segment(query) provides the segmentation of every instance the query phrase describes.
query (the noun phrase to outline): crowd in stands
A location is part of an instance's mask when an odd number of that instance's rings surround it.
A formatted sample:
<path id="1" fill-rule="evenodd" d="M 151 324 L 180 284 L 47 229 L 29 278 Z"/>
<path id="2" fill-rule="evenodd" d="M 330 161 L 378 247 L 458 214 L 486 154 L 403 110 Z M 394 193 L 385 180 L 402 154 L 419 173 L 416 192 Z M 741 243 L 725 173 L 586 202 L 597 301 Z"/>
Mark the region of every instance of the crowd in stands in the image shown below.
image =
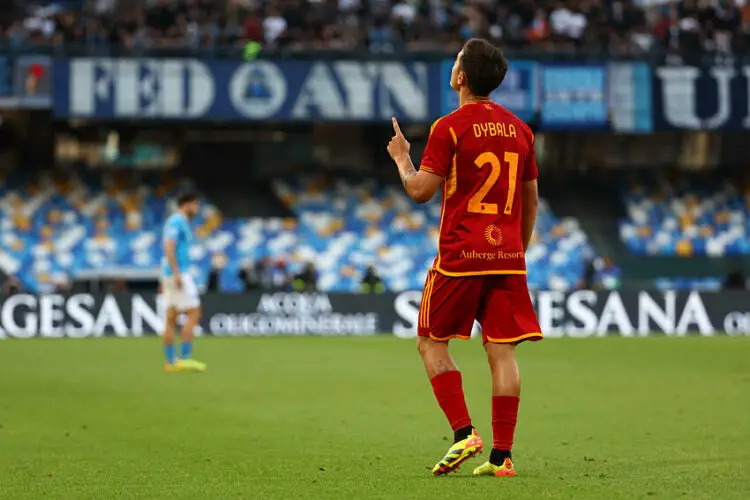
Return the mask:
<path id="1" fill-rule="evenodd" d="M 207 48 L 230 45 L 241 47 L 255 41 L 265 49 L 309 50 L 370 50 L 376 52 L 456 50 L 470 37 L 492 38 L 505 47 L 549 51 L 584 49 L 597 52 L 633 54 L 654 51 L 676 53 L 695 51 L 742 53 L 750 47 L 750 2 L 743 0 L 468 0 L 462 1 L 440 0 L 96 0 L 18 1 L 6 0 L 0 10 L 4 9 L 3 36 L 13 45 L 40 43 L 84 45 L 88 47 L 119 46 L 130 48 Z"/>
<path id="2" fill-rule="evenodd" d="M 263 218 L 226 220 L 208 200 L 193 224 L 198 243 L 191 249 L 192 272 L 202 289 L 230 291 L 277 289 L 299 291 L 334 291 L 379 293 L 388 290 L 420 289 L 436 255 L 440 201 L 415 207 L 398 186 L 372 181 L 338 179 L 328 183 L 314 178 L 276 181 L 274 191 L 294 214 L 294 218 Z M 126 172 L 110 175 L 70 172 L 56 176 L 48 174 L 33 182 L 19 173 L 0 180 L 0 267 L 13 281 L 7 285 L 34 291 L 65 291 L 73 281 L 102 276 L 121 278 L 158 275 L 161 252 L 161 230 L 164 219 L 172 208 L 171 199 L 185 186 L 165 173 L 138 183 Z M 567 289 L 595 285 L 600 279 L 597 273 L 609 271 L 598 260 L 576 220 L 556 218 L 547 205 L 542 201 L 533 243 L 527 254 L 531 288 Z"/>
<path id="3" fill-rule="evenodd" d="M 207 199 L 193 225 L 198 242 L 191 250 L 192 272 L 205 290 L 238 292 L 243 290 L 332 291 L 376 293 L 420 288 L 437 252 L 440 200 L 417 206 L 410 203 L 399 186 L 377 181 L 338 177 L 328 180 L 314 176 L 275 180 L 272 190 L 291 212 L 294 217 L 226 219 Z M 20 291 L 66 291 L 74 281 L 99 276 L 126 277 L 159 275 L 162 223 L 172 207 L 171 198 L 188 185 L 166 173 L 136 179 L 131 171 L 103 174 L 82 171 L 31 179 L 18 172 L 0 179 L 0 279 L 4 294 Z M 721 258 L 750 256 L 750 184 L 721 178 L 642 172 L 621 188 L 627 216 L 621 221 L 620 236 L 631 253 L 638 255 L 681 256 L 706 255 Z M 607 258 L 596 254 L 576 219 L 557 217 L 542 199 L 533 241 L 526 255 L 530 289 L 618 288 L 620 270 Z M 744 278 L 717 276 L 703 280 L 663 280 L 654 284 L 660 287 L 717 289 L 744 282 Z"/>

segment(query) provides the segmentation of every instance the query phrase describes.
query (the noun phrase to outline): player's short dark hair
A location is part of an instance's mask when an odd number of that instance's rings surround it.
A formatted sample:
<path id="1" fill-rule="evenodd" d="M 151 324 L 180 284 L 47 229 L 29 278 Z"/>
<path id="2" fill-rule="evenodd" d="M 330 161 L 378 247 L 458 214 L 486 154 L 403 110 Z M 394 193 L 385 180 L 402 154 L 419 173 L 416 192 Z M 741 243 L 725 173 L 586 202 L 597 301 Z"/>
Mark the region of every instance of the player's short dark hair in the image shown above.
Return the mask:
<path id="1" fill-rule="evenodd" d="M 472 38 L 466 42 L 463 48 L 463 54 L 460 65 L 460 70 L 466 74 L 467 86 L 471 93 L 477 97 L 487 97 L 503 82 L 508 69 L 508 63 L 501 49 L 484 39 Z"/>
<path id="2" fill-rule="evenodd" d="M 200 195 L 195 191 L 190 190 L 179 193 L 176 199 L 178 207 L 180 207 L 186 204 L 200 199 Z"/>

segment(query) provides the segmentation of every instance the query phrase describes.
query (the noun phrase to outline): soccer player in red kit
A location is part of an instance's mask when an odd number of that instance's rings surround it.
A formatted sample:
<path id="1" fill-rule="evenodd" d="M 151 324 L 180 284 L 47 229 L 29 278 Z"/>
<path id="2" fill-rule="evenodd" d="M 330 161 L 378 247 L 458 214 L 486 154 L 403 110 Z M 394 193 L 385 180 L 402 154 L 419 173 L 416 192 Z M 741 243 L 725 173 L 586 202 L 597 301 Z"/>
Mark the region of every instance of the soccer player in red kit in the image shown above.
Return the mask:
<path id="1" fill-rule="evenodd" d="M 419 171 L 415 170 L 409 156 L 410 146 L 393 118 L 394 135 L 387 148 L 399 170 L 406 192 L 417 203 L 428 202 L 442 185 L 442 207 L 437 258 L 428 273 L 419 314 L 418 348 L 437 400 L 454 432 L 454 443 L 432 471 L 436 476 L 456 470 L 463 462 L 481 452 L 484 444 L 472 424 L 463 393 L 461 374 L 449 353 L 448 342 L 452 338 L 469 339 L 475 319 L 479 322 L 492 377 L 492 419 L 493 445 L 489 461 L 475 469 L 474 475 L 515 476 L 511 453 L 520 398 L 520 377 L 514 349 L 522 341 L 543 339 L 529 295 L 526 279 L 525 254 L 534 228 L 538 199 L 534 137 L 529 127 L 509 111 L 491 101 L 489 95 L 503 82 L 508 65 L 501 51 L 485 40 L 471 38 L 457 56 L 451 75 L 451 86 L 459 95 L 461 107 L 433 123 Z"/>

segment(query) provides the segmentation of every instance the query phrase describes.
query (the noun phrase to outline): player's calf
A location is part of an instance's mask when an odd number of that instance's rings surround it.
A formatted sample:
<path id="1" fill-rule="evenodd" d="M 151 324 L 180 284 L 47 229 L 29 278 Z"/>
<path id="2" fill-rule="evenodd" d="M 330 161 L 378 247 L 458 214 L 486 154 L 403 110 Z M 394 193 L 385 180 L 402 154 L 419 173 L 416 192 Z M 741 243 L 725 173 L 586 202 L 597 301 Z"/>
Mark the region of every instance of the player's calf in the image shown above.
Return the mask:
<path id="1" fill-rule="evenodd" d="M 200 319 L 201 311 L 200 306 L 189 309 L 186 313 L 186 319 L 182 327 L 181 336 L 180 357 L 176 364 L 180 371 L 194 372 L 201 373 L 207 370 L 206 364 L 192 358 L 193 348 L 194 333 Z"/>
<path id="2" fill-rule="evenodd" d="M 419 337 L 417 346 L 438 403 L 445 415 L 454 433 L 454 442 L 444 457 L 433 467 L 433 474 L 440 475 L 455 471 L 465 461 L 481 452 L 483 447 L 482 441 L 473 428 L 463 392 L 461 374 L 450 355 L 447 342 L 439 342 L 426 337 Z"/>
<path id="3" fill-rule="evenodd" d="M 521 387 L 520 376 L 515 355 L 515 346 L 511 344 L 494 343 L 488 342 L 485 346 L 492 374 L 492 413 L 493 447 L 488 463 L 508 473 L 503 475 L 512 475 L 506 470 L 509 463 L 512 470 L 511 453 L 517 421 Z"/>
<path id="4" fill-rule="evenodd" d="M 175 371 L 168 369 L 174 366 L 177 360 L 174 343 L 175 342 L 177 323 L 177 318 L 178 314 L 176 309 L 172 307 L 168 307 L 166 312 L 165 325 L 162 342 L 163 341 L 165 361 L 165 370 L 170 371 Z"/>
<path id="5" fill-rule="evenodd" d="M 462 376 L 450 355 L 447 342 L 438 342 L 426 337 L 419 337 L 417 346 L 438 403 L 446 416 L 454 432 L 454 442 L 465 439 L 470 435 L 472 428 L 471 419 L 465 401 L 462 385 Z"/>
<path id="6" fill-rule="evenodd" d="M 195 328 L 196 328 L 200 320 L 201 315 L 201 311 L 200 307 L 190 309 L 186 313 L 186 318 L 181 331 L 180 359 L 192 359 L 193 344 Z"/>

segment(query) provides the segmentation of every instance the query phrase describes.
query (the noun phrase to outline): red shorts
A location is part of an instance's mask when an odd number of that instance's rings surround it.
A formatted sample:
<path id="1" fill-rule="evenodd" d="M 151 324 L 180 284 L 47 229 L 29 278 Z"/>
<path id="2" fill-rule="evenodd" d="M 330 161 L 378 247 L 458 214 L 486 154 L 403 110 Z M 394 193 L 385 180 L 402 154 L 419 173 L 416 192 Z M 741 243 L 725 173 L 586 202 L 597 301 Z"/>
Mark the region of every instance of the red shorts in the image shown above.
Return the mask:
<path id="1" fill-rule="evenodd" d="M 431 268 L 428 274 L 420 308 L 418 328 L 418 335 L 440 341 L 446 341 L 454 338 L 469 339 L 475 318 L 482 327 L 483 342 L 504 343 L 516 343 L 527 340 L 536 341 L 543 337 L 529 293 L 525 275 L 500 275 L 449 277 Z"/>

